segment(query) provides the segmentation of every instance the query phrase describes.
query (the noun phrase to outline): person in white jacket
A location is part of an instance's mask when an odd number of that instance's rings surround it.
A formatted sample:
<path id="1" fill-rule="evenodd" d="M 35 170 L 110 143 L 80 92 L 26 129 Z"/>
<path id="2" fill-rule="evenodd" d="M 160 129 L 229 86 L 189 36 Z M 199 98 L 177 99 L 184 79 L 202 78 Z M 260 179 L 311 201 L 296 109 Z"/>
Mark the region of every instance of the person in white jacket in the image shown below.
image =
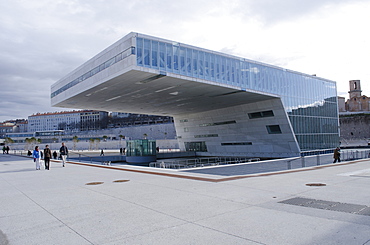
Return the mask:
<path id="1" fill-rule="evenodd" d="M 41 160 L 41 153 L 40 155 L 39 147 L 37 146 L 35 146 L 35 150 L 34 150 L 32 155 L 35 163 L 36 163 L 36 170 L 40 170 L 41 168 L 40 162 Z"/>

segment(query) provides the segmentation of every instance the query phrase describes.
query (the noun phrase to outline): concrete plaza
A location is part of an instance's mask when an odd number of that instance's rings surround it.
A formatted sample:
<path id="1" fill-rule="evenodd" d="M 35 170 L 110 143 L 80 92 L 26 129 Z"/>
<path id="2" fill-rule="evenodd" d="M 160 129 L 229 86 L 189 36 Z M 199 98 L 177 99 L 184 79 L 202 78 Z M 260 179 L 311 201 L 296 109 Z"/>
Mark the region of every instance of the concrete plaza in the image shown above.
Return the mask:
<path id="1" fill-rule="evenodd" d="M 287 171 L 276 173 L 232 176 L 214 175 L 166 169 L 152 169 L 135 166 L 107 166 L 77 163 L 68 163 L 64 169 L 58 161 L 51 162 L 50 171 L 46 170 L 36 171 L 34 162 L 28 158 L 10 155 L 0 154 L 0 244 L 20 245 L 29 244 L 101 244 L 105 245 L 122 244 L 313 244 L 339 244 L 370 245 L 370 163 L 368 159 L 327 165 L 316 168 Z M 226 171 L 224 167 L 218 171 Z"/>

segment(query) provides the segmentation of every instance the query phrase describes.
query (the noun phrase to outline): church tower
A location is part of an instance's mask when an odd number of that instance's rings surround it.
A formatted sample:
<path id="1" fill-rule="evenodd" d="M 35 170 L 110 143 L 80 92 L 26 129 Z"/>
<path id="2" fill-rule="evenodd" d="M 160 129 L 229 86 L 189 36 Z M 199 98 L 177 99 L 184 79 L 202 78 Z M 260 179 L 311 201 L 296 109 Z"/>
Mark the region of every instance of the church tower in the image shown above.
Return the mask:
<path id="1" fill-rule="evenodd" d="M 349 81 L 349 83 L 350 89 L 348 93 L 349 93 L 349 98 L 361 97 L 361 87 L 360 80 L 353 80 Z"/>
<path id="2" fill-rule="evenodd" d="M 353 112 L 357 112 L 370 111 L 370 98 L 365 95 L 361 95 L 362 91 L 361 89 L 360 80 L 351 80 L 350 82 L 349 80 L 350 89 L 348 93 L 349 93 L 349 98 L 345 104 L 346 111 Z"/>

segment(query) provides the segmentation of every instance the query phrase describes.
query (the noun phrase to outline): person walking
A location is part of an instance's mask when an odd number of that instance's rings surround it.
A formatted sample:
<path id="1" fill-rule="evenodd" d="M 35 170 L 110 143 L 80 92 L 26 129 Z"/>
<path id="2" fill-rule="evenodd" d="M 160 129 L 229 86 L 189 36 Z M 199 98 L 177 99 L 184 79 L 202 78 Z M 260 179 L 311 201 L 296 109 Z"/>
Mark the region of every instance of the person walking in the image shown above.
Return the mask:
<path id="1" fill-rule="evenodd" d="M 3 150 L 3 154 L 5 154 L 6 150 L 6 146 L 4 145 L 2 149 Z"/>
<path id="2" fill-rule="evenodd" d="M 50 166 L 50 160 L 52 156 L 51 149 L 50 151 L 49 145 L 46 145 L 44 151 L 44 155 L 45 169 L 48 170 L 49 170 Z"/>
<path id="3" fill-rule="evenodd" d="M 41 168 L 40 164 L 41 156 L 39 149 L 39 147 L 37 146 L 35 146 L 35 150 L 34 150 L 32 155 L 35 163 L 36 163 L 36 170 L 40 170 Z"/>
<path id="4" fill-rule="evenodd" d="M 61 157 L 62 159 L 63 167 L 65 167 L 66 157 L 67 159 L 68 153 L 68 149 L 65 145 L 64 142 L 63 142 L 59 152 L 60 152 Z"/>
<path id="5" fill-rule="evenodd" d="M 104 156 L 104 152 L 102 148 L 101 151 L 100 156 Z"/>
<path id="6" fill-rule="evenodd" d="M 334 160 L 333 163 L 334 163 L 338 162 L 336 161 L 341 162 L 340 157 L 340 149 L 338 146 L 334 151 L 334 155 L 333 156 Z"/>
<path id="7" fill-rule="evenodd" d="M 6 154 L 9 154 L 10 147 L 8 145 L 6 148 Z"/>
<path id="8" fill-rule="evenodd" d="M 54 151 L 53 154 L 53 158 L 56 159 L 57 159 L 57 155 L 58 155 L 56 151 Z"/>

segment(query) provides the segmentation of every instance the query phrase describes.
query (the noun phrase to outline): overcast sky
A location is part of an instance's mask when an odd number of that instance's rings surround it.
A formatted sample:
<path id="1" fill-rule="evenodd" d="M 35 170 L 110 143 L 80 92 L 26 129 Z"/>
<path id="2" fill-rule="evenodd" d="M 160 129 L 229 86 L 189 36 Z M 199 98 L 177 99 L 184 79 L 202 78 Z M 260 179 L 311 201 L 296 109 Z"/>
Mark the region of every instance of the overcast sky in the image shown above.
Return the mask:
<path id="1" fill-rule="evenodd" d="M 50 106 L 50 86 L 62 77 L 131 31 L 159 37 L 212 50 L 219 51 L 305 73 L 336 81 L 339 95 L 348 98 L 349 80 L 361 80 L 362 94 L 370 96 L 370 30 L 370 0 L 0 0 L 0 96 L 1 100 L 0 113 L 0 122 L 8 119 L 25 118 L 37 112 L 50 112 L 62 110 Z"/>

